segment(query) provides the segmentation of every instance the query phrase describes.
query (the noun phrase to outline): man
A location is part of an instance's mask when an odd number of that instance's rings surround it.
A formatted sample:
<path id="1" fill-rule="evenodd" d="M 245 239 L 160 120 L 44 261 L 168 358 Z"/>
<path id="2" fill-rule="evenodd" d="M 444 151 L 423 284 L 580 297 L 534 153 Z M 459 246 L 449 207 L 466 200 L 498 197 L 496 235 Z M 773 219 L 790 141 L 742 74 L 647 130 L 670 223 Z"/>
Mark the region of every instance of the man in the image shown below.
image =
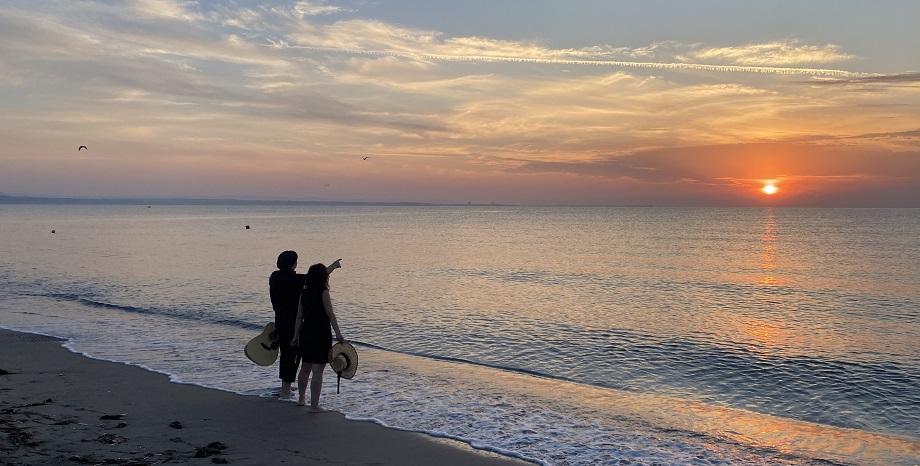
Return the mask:
<path id="1" fill-rule="evenodd" d="M 297 347 L 289 345 L 293 338 L 300 296 L 304 286 L 305 275 L 296 273 L 298 254 L 294 251 L 284 251 L 277 257 L 277 264 L 278 270 L 272 273 L 269 280 L 271 300 L 275 315 L 275 325 L 278 339 L 277 344 L 280 352 L 279 373 L 282 383 L 279 396 L 284 399 L 291 396 L 291 385 L 295 380 L 300 361 Z M 340 258 L 326 268 L 329 274 L 334 270 L 341 267 Z"/>

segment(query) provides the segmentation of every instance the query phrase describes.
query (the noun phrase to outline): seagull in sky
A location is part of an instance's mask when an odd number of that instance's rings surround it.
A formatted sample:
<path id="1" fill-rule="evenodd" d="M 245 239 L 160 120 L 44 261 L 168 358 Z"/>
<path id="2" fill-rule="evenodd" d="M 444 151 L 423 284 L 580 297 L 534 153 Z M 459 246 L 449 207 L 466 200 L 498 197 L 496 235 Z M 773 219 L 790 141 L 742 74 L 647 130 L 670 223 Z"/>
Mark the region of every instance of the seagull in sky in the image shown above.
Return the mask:
<path id="1" fill-rule="evenodd" d="M 81 145 L 78 147 L 78 151 L 85 149 L 89 150 L 88 149 L 87 146 L 83 145 Z"/>
<path id="2" fill-rule="evenodd" d="M 370 157 L 368 156 L 364 156 L 363 155 L 362 160 L 366 160 Z"/>

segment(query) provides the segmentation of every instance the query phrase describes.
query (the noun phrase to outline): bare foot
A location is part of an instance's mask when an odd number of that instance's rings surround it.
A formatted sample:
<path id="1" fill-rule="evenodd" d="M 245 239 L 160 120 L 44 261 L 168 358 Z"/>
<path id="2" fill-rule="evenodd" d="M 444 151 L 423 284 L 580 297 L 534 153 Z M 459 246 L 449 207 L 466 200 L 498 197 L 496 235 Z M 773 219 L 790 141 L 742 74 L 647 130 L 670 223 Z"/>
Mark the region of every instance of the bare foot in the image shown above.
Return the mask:
<path id="1" fill-rule="evenodd" d="M 326 410 L 318 406 L 311 406 L 309 410 L 312 413 L 321 413 L 326 412 Z"/>
<path id="2" fill-rule="evenodd" d="M 305 406 L 305 401 L 303 399 L 299 399 L 297 403 L 297 406 L 301 407 Z"/>

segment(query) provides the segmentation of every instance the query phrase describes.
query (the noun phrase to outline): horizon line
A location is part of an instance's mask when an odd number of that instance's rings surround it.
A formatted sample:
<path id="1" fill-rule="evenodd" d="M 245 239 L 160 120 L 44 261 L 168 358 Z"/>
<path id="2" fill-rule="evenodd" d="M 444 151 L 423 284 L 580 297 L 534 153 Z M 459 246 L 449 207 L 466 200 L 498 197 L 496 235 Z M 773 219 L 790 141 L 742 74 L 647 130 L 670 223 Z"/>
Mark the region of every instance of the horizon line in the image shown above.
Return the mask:
<path id="1" fill-rule="evenodd" d="M 749 204 L 658 204 L 636 203 L 613 204 L 583 203 L 558 203 L 454 202 L 396 201 L 342 200 L 276 199 L 252 199 L 229 197 L 106 197 L 19 195 L 0 193 L 0 205 L 164 205 L 184 205 L 297 206 L 333 206 L 428 207 L 570 207 L 575 208 L 588 207 L 645 208 L 818 208 L 841 209 L 919 209 L 920 205 L 789 205 Z"/>

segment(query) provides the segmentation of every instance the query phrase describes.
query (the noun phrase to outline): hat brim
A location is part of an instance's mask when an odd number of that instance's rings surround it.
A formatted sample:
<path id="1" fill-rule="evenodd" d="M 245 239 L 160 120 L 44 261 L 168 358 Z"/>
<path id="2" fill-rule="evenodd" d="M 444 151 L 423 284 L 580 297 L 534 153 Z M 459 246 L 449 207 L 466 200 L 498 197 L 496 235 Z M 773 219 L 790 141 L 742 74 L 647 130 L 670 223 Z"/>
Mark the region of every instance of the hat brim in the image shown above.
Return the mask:
<path id="1" fill-rule="evenodd" d="M 336 358 L 343 357 L 345 360 L 345 366 L 340 370 L 335 371 L 341 377 L 347 379 L 353 378 L 356 373 L 358 365 L 358 357 L 357 352 L 351 344 L 346 342 L 340 342 L 333 345 L 328 354 L 328 359 L 334 370 L 336 369 L 335 365 Z"/>

